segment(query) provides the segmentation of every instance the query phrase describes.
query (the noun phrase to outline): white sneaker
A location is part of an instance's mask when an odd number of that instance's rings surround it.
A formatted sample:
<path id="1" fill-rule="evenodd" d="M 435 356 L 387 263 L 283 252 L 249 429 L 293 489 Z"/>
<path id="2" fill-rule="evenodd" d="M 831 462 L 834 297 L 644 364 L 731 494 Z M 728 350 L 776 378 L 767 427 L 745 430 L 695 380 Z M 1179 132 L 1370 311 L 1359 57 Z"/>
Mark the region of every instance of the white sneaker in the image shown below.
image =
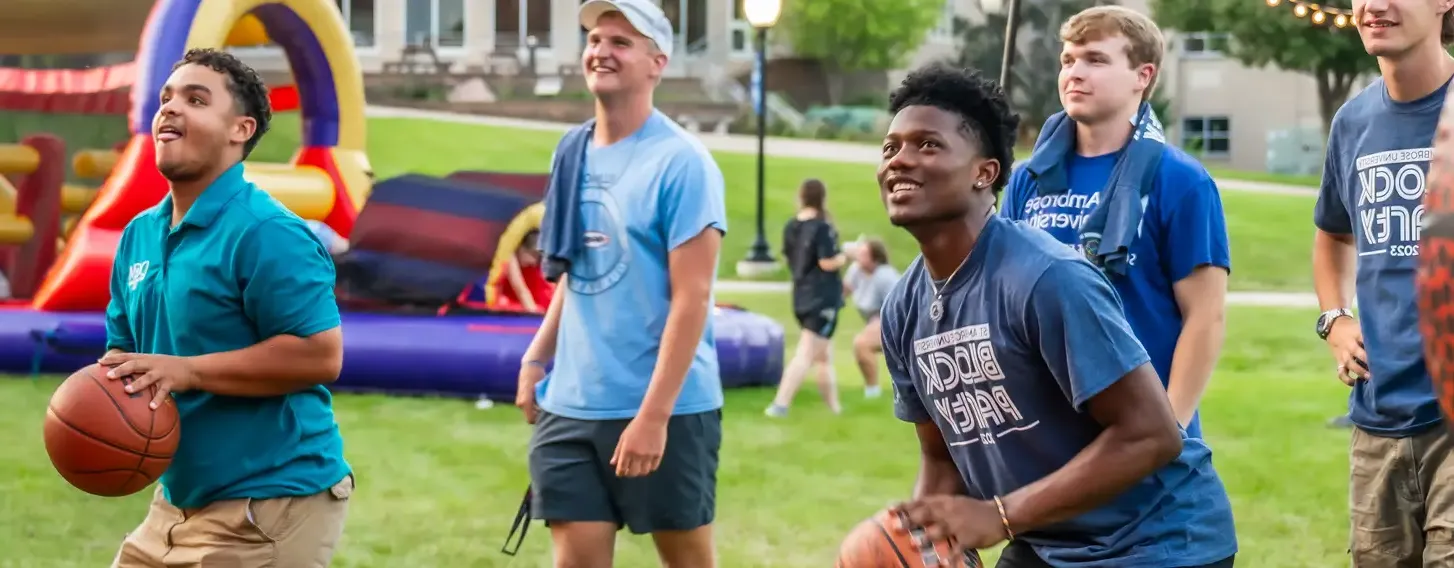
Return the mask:
<path id="1" fill-rule="evenodd" d="M 870 387 L 865 387 L 864 392 L 865 398 L 869 399 L 873 399 L 877 398 L 881 396 L 882 392 L 881 386 L 874 386 Z"/>
<path id="2" fill-rule="evenodd" d="M 785 417 L 788 413 L 788 408 L 780 406 L 776 404 L 771 404 L 765 409 L 764 414 L 769 417 L 776 418 L 780 418 Z"/>

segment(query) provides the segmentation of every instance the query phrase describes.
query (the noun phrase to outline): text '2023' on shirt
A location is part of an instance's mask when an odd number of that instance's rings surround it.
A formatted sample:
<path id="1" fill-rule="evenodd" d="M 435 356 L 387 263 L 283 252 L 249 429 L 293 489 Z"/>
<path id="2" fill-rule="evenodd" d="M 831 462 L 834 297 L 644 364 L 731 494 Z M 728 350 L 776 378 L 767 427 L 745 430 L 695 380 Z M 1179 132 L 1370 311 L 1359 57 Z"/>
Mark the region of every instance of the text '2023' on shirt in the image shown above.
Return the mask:
<path id="1" fill-rule="evenodd" d="M 1230 253 L 1225 216 L 1219 193 L 1212 176 L 1194 158 L 1177 148 L 1167 145 L 1155 177 L 1154 186 L 1143 200 L 1143 219 L 1129 252 L 1129 268 L 1126 276 L 1109 276 L 1112 284 L 1121 297 L 1127 321 L 1147 351 L 1163 384 L 1169 384 L 1173 359 L 1185 321 L 1173 286 L 1199 267 L 1209 265 L 1230 270 Z M 1040 196 L 1032 174 L 1025 166 L 1015 169 L 1005 193 L 1001 215 L 1044 229 L 1060 241 L 1080 251 L 1080 225 L 1101 204 L 1102 192 L 1113 172 L 1118 152 L 1089 158 L 1071 153 L 1065 163 L 1070 189 L 1063 193 Z M 1185 428 L 1191 437 L 1202 438 L 1199 413 Z"/>
<path id="2" fill-rule="evenodd" d="M 1009 494 L 1060 469 L 1094 440 L 1104 429 L 1088 413 L 1087 402 L 1150 359 L 1124 319 L 1116 294 L 1097 268 L 1048 234 L 1029 225 L 992 216 L 962 269 L 943 285 L 944 312 L 937 322 L 929 316 L 934 294 L 921 257 L 915 260 L 888 298 L 881 313 L 885 358 L 893 380 L 896 416 L 913 423 L 933 422 L 940 429 L 971 496 L 980 498 Z M 1185 438 L 1181 455 L 1104 506 L 1053 526 L 1019 535 L 1050 565 L 1081 568 L 1170 568 L 1208 564 L 1233 556 L 1237 546 L 1229 498 L 1212 465 L 1210 448 L 1199 439 Z"/>
<path id="3" fill-rule="evenodd" d="M 1328 233 L 1352 236 L 1358 256 L 1356 295 L 1371 379 L 1357 382 L 1351 394 L 1349 419 L 1370 434 L 1397 437 L 1419 434 L 1441 422 L 1441 414 L 1426 367 L 1414 293 L 1424 195 L 1436 128 L 1448 85 L 1419 100 L 1403 103 L 1390 99 L 1381 77 L 1347 102 L 1335 115 L 1330 134 L 1322 183 L 1314 214 L 1316 227 Z"/>

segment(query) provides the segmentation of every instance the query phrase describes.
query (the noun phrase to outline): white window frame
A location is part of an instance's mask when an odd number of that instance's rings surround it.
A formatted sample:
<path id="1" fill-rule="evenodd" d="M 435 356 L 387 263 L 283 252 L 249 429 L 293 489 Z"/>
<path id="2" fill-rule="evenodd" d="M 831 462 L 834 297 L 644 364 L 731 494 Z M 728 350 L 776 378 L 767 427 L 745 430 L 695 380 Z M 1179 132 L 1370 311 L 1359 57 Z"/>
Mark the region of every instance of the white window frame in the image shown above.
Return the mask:
<path id="1" fill-rule="evenodd" d="M 1180 139 L 1182 148 L 1188 148 L 1190 140 L 1198 137 L 1202 142 L 1200 148 L 1196 148 L 1194 152 L 1196 155 L 1215 158 L 1224 158 L 1230 155 L 1232 148 L 1232 131 L 1233 127 L 1231 118 L 1226 115 L 1196 115 L 1184 117 L 1181 123 L 1181 134 Z M 1225 140 L 1228 148 L 1224 151 L 1211 151 L 1209 140 Z M 1217 132 L 1210 129 L 1212 122 L 1219 120 L 1224 121 L 1228 124 L 1225 131 Z M 1202 127 L 1194 134 L 1186 128 L 1187 121 L 1199 121 Z"/>
<path id="2" fill-rule="evenodd" d="M 355 53 L 366 55 L 377 55 L 380 51 L 379 43 L 381 19 L 379 17 L 378 8 L 382 0 L 370 0 L 374 2 L 375 12 L 372 46 L 360 46 L 352 34 L 350 0 L 334 0 L 339 9 L 345 24 L 345 31 L 349 36 L 354 45 Z M 282 48 L 274 43 L 266 46 L 251 46 L 229 47 L 228 51 L 240 56 L 267 57 L 281 57 L 286 56 Z"/>
<path id="3" fill-rule="evenodd" d="M 738 16 L 738 6 L 745 0 L 729 0 L 724 3 L 729 24 L 728 34 L 725 39 L 729 56 L 735 59 L 751 59 L 756 57 L 756 31 L 746 19 Z M 735 41 L 739 35 L 744 39 L 742 50 L 736 48 Z"/>
<path id="4" fill-rule="evenodd" d="M 1187 58 L 1216 59 L 1226 57 L 1222 50 L 1206 47 L 1218 42 L 1224 45 L 1230 42 L 1231 38 L 1229 34 L 1216 32 L 1192 32 L 1181 35 L 1179 52 Z M 1203 48 L 1195 51 L 1188 49 L 1189 42 L 1193 40 L 1198 41 Z"/>
<path id="5" fill-rule="evenodd" d="M 456 57 L 462 55 L 471 48 L 470 19 L 471 21 L 472 4 L 481 4 L 470 0 L 461 0 L 463 9 L 462 15 L 464 24 L 463 35 L 463 46 L 438 46 L 438 34 L 440 27 L 439 14 L 440 16 L 439 4 L 441 0 L 428 0 L 430 5 L 430 44 L 438 55 Z M 409 29 L 409 1 L 406 0 L 399 5 L 403 12 L 402 20 L 405 33 L 404 44 L 412 44 L 413 38 L 408 37 Z"/>
<path id="6" fill-rule="evenodd" d="M 352 8 L 351 4 L 352 0 L 337 0 L 342 15 L 345 23 L 345 28 L 354 44 L 355 53 L 373 55 L 379 53 L 380 26 L 381 21 L 379 9 L 384 0 L 369 0 L 373 5 L 374 19 L 372 33 L 373 45 L 363 46 L 358 43 L 357 38 L 353 38 L 352 17 L 351 12 Z"/>

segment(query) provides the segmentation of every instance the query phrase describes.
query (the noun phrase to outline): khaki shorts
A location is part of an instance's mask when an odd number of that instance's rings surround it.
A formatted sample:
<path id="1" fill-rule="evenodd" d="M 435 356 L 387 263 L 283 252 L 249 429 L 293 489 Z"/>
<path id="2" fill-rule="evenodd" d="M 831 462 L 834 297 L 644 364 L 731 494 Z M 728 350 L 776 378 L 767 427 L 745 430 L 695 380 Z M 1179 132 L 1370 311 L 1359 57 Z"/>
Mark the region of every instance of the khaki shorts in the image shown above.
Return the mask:
<path id="1" fill-rule="evenodd" d="M 1454 456 L 1454 439 L 1445 425 L 1441 424 L 1430 431 L 1408 438 L 1387 438 L 1375 436 L 1354 427 L 1350 451 L 1350 509 L 1351 515 L 1350 552 L 1354 568 L 1414 568 L 1454 566 Z"/>
<path id="2" fill-rule="evenodd" d="M 354 482 L 351 474 L 326 491 L 310 496 L 263 499 L 242 499 L 219 501 L 198 509 L 181 510 L 168 503 L 159 484 L 146 517 L 138 528 L 127 536 L 113 563 L 112 568 L 316 568 L 328 566 L 342 533 Z"/>

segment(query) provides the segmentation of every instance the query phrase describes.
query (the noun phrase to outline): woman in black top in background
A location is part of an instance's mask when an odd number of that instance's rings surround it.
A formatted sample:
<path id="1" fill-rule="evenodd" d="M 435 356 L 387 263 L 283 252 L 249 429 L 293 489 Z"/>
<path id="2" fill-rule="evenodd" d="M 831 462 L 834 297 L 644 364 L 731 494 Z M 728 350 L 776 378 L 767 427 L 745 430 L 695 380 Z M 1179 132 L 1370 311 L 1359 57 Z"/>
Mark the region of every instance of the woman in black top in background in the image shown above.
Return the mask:
<path id="1" fill-rule="evenodd" d="M 783 240 L 785 257 L 792 275 L 794 312 L 802 330 L 795 355 L 785 368 L 775 400 L 764 412 L 771 417 L 785 416 L 792 401 L 808 372 L 816 366 L 818 386 L 826 405 L 836 414 L 841 410 L 838 398 L 831 355 L 832 349 L 831 340 L 836 329 L 838 313 L 844 303 L 844 294 L 839 270 L 847 263 L 847 258 L 839 249 L 837 232 L 830 222 L 825 206 L 826 188 L 820 180 L 808 179 L 802 183 L 799 193 L 800 208 L 795 217 L 785 225 Z"/>

